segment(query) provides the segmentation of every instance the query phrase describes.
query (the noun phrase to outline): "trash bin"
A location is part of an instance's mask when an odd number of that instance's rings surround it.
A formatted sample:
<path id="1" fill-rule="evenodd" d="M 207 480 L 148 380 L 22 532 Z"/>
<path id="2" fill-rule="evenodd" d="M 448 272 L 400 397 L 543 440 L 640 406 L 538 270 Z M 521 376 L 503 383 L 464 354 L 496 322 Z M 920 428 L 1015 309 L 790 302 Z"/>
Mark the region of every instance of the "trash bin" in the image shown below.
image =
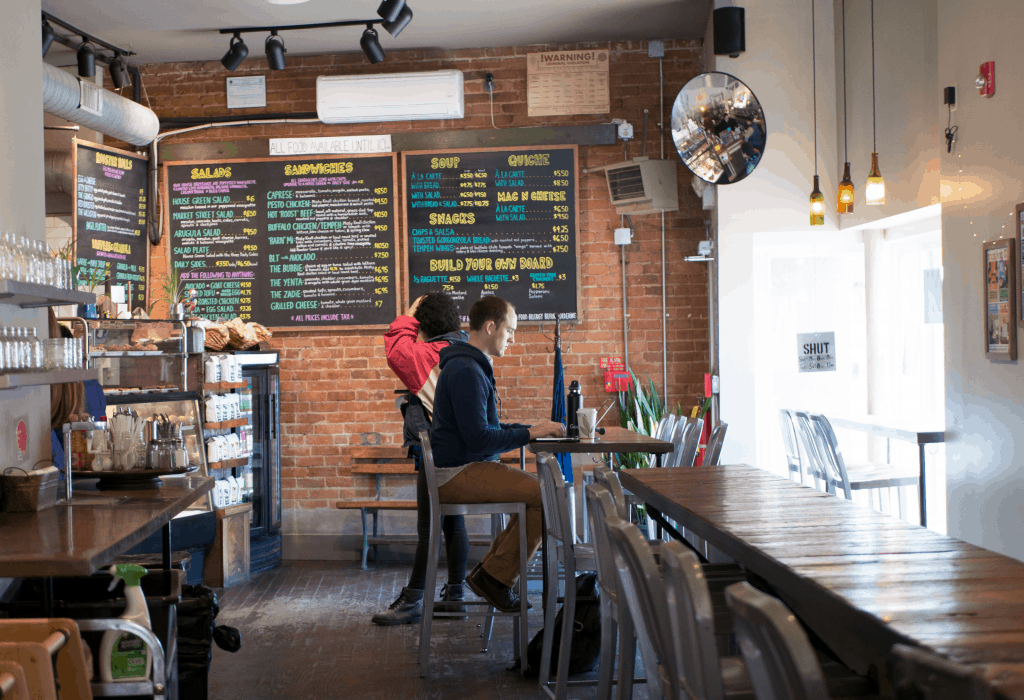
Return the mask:
<path id="1" fill-rule="evenodd" d="M 212 642 L 216 642 L 219 647 L 234 653 L 241 647 L 241 638 L 237 629 L 226 626 L 214 626 L 219 609 L 217 594 L 210 588 L 202 585 L 185 585 L 182 591 L 182 601 L 178 607 L 178 649 L 179 697 L 191 700 L 205 700 L 208 696 L 208 677 L 212 655 Z"/>

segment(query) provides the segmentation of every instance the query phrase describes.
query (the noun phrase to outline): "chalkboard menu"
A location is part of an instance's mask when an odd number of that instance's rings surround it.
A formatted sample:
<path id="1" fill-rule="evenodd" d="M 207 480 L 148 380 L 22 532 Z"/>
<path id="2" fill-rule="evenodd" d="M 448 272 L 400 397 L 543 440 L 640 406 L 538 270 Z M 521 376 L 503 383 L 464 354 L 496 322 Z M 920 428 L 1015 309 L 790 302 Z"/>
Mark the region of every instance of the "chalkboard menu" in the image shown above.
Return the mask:
<path id="1" fill-rule="evenodd" d="M 148 196 L 148 158 L 129 152 L 76 140 L 74 164 L 75 198 L 74 230 L 75 248 L 75 265 L 79 267 L 79 285 L 89 280 L 101 285 L 109 276 L 111 285 L 124 286 L 132 308 L 145 307 L 146 299 L 148 252 L 147 216 Z"/>
<path id="2" fill-rule="evenodd" d="M 182 162 L 165 164 L 166 201 L 171 237 L 171 263 L 187 287 L 198 291 L 197 315 L 209 318 L 237 316 L 266 325 L 303 328 L 383 326 L 393 320 L 397 309 L 395 191 L 397 180 L 395 155 L 228 160 L 208 163 Z"/>
<path id="3" fill-rule="evenodd" d="M 577 319 L 579 311 L 578 287 L 577 210 L 576 146 L 538 147 L 454 150 L 442 152 L 408 152 L 403 154 L 405 232 L 407 237 L 407 296 L 410 301 L 427 292 L 443 291 L 455 299 L 464 318 L 474 302 L 486 295 L 498 295 L 514 304 L 520 321 L 553 320 L 558 313 L 565 319 Z"/>

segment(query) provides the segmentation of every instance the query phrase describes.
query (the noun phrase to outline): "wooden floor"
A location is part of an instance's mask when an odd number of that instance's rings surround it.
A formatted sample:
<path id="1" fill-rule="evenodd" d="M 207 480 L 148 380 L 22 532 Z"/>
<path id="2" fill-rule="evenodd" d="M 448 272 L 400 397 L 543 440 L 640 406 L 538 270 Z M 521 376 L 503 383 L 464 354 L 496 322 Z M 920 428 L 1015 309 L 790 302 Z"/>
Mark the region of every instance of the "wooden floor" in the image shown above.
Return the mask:
<path id="1" fill-rule="evenodd" d="M 286 562 L 279 568 L 257 576 L 250 583 L 219 591 L 221 610 L 216 622 L 240 629 L 243 648 L 233 655 L 214 646 L 210 677 L 210 700 L 288 700 L 340 698 L 399 700 L 416 698 L 534 700 L 538 697 L 537 681 L 506 670 L 512 664 L 511 619 L 497 619 L 488 653 L 480 653 L 480 618 L 463 621 L 435 619 L 429 678 L 421 679 L 415 659 L 420 625 L 381 627 L 370 623 L 373 613 L 386 609 L 407 581 L 410 566 L 382 564 L 363 572 L 357 562 Z M 531 594 L 530 637 L 542 627 L 540 596 Z M 571 688 L 569 698 L 594 698 L 594 687 Z M 634 698 L 646 698 L 646 689 L 641 685 L 634 688 Z"/>

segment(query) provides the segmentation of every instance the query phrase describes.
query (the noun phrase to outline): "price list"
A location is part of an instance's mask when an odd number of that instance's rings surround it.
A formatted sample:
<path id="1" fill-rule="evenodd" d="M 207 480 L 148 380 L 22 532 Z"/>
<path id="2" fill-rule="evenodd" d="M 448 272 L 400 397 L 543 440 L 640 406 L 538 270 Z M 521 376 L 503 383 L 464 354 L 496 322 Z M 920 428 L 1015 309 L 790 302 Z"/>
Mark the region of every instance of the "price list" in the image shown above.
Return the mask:
<path id="1" fill-rule="evenodd" d="M 579 310 L 578 287 L 576 146 L 554 146 L 516 149 L 481 149 L 440 152 L 415 152 L 403 154 L 405 186 L 404 208 L 408 246 L 408 300 L 434 290 L 446 293 L 456 301 L 464 318 L 472 304 L 483 296 L 498 295 L 516 306 L 519 321 L 553 320 L 558 313 L 565 319 L 576 319 Z"/>
<path id="2" fill-rule="evenodd" d="M 167 164 L 167 176 L 173 265 L 187 286 L 199 294 L 198 314 L 209 318 L 237 316 L 271 326 L 308 327 L 385 325 L 392 319 L 396 309 L 395 276 L 394 155 L 364 157 L 225 161 L 215 164 Z"/>
<path id="3" fill-rule="evenodd" d="M 145 307 L 147 280 L 146 272 L 148 252 L 147 227 L 148 158 L 122 150 L 103 147 L 83 141 L 75 141 L 75 204 L 74 227 L 75 250 L 74 259 L 80 286 L 102 287 L 108 277 L 111 285 L 124 287 L 132 308 Z"/>

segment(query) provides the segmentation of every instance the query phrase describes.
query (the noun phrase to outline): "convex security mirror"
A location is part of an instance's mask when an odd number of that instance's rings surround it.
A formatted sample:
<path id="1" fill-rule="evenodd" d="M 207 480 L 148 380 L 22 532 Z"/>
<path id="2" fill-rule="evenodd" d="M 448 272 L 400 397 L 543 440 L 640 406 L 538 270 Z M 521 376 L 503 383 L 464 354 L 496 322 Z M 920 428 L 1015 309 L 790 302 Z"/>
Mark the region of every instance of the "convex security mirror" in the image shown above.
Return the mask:
<path id="1" fill-rule="evenodd" d="M 678 94 L 672 107 L 671 120 L 672 137 L 677 150 L 685 165 L 700 178 L 713 184 L 729 184 L 740 181 L 755 169 L 764 151 L 767 134 L 763 110 L 751 89 L 734 76 L 719 72 L 708 72 L 691 79 Z"/>

